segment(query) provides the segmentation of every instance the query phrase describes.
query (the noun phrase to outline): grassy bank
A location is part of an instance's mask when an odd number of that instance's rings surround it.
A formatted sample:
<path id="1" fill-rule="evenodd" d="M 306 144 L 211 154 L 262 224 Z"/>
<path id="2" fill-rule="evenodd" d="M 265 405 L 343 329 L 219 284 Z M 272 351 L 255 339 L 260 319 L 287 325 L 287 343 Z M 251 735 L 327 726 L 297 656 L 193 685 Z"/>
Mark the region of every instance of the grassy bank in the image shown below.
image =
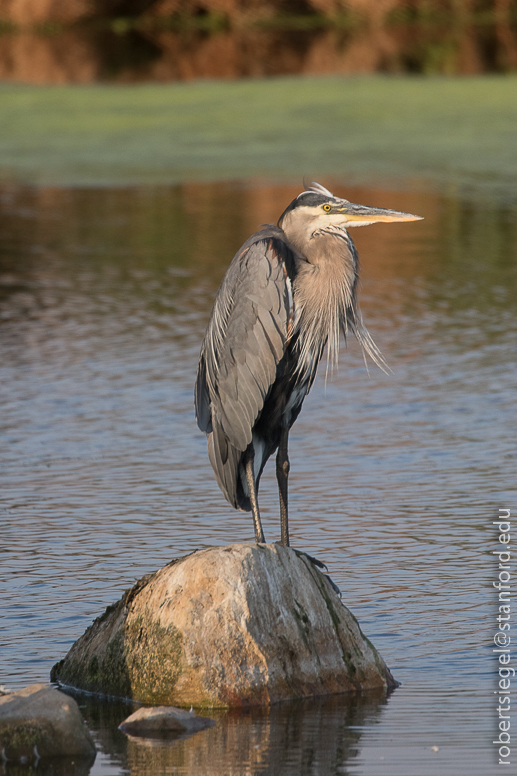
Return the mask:
<path id="1" fill-rule="evenodd" d="M 517 77 L 444 78 L 428 79 L 405 77 L 295 78 L 157 85 L 43 87 L 0 85 L 0 179 L 48 185 L 118 185 L 142 183 L 171 183 L 191 179 L 217 180 L 253 176 L 281 179 L 332 174 L 356 182 L 384 181 L 398 184 L 423 178 L 427 184 L 451 182 L 463 186 L 496 186 L 514 192 L 517 188 Z"/>

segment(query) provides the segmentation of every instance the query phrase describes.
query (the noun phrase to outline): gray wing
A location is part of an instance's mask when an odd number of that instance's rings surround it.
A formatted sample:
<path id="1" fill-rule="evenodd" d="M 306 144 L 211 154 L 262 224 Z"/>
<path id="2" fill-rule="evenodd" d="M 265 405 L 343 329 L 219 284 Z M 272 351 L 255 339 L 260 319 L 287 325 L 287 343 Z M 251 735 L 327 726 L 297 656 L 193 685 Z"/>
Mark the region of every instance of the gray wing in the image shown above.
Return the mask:
<path id="1" fill-rule="evenodd" d="M 236 496 L 238 467 L 241 456 L 252 440 L 252 430 L 262 410 L 265 399 L 276 378 L 277 366 L 284 354 L 292 305 L 291 287 L 288 270 L 292 261 L 292 254 L 282 231 L 275 227 L 269 227 L 248 240 L 232 261 L 217 296 L 202 347 L 196 385 L 196 415 L 199 428 L 207 433 L 209 456 L 221 489 L 230 503 L 237 507 Z"/>

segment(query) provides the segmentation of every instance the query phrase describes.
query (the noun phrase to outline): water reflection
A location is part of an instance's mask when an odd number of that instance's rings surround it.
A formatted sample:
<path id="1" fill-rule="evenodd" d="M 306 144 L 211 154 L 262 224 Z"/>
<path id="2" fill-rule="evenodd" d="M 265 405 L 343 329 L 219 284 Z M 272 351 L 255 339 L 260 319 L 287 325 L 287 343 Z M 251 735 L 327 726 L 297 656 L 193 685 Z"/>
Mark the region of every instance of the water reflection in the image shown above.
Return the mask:
<path id="1" fill-rule="evenodd" d="M 339 374 L 318 380 L 292 433 L 292 532 L 294 545 L 325 559 L 350 608 L 402 684 L 386 703 L 355 711 L 339 700 L 310 706 L 297 717 L 281 709 L 222 721 L 220 727 L 177 745 L 177 752 L 142 754 L 112 732 L 103 706 L 90 715 L 103 747 L 91 774 L 143 773 L 153 758 L 184 757 L 177 772 L 208 772 L 212 757 L 233 773 L 330 772 L 369 774 L 433 774 L 441 772 L 486 776 L 491 767 L 490 581 L 492 572 L 490 521 L 498 506 L 511 506 L 515 466 L 514 419 L 517 212 L 489 199 L 463 201 L 457 196 L 344 188 L 339 181 L 321 181 L 354 201 L 423 214 L 423 223 L 368 227 L 354 232 L 363 262 L 362 304 L 365 320 L 395 373 L 389 378 L 371 367 L 369 379 L 353 341 L 343 355 Z M 217 488 L 193 417 L 192 392 L 199 347 L 215 291 L 234 251 L 258 225 L 275 219 L 299 188 L 266 187 L 252 181 L 239 184 L 191 184 L 175 187 L 107 190 L 3 187 L 0 191 L 1 447 L 0 493 L 2 684 L 16 688 L 47 679 L 49 670 L 87 626 L 137 578 L 198 547 L 253 539 L 251 518 L 228 508 Z M 261 492 L 266 538 L 274 540 L 280 534 L 274 472 L 266 470 Z M 318 757 L 330 757 L 321 768 L 302 764 L 299 741 L 307 738 Z M 316 743 L 326 725 L 336 738 L 322 747 Z"/>
<path id="2" fill-rule="evenodd" d="M 211 711 L 217 725 L 201 734 L 155 738 L 140 738 L 123 734 L 117 727 L 134 709 L 134 704 L 117 701 L 103 701 L 93 696 L 69 691 L 78 703 L 84 718 L 94 737 L 98 753 L 93 771 L 91 761 L 64 758 L 39 762 L 36 768 L 5 762 L 2 772 L 9 776 L 21 776 L 28 773 L 86 776 L 91 774 L 128 773 L 137 776 L 159 776 L 171 773 L 192 774 L 212 774 L 216 776 L 240 776 L 244 773 L 264 773 L 281 776 L 337 775 L 346 772 L 347 763 L 357 758 L 363 728 L 378 725 L 389 700 L 383 691 L 373 691 L 361 696 L 341 695 L 280 704 L 267 708 Z"/>
<path id="3" fill-rule="evenodd" d="M 317 773 L 331 775 L 345 772 L 347 762 L 357 756 L 363 727 L 378 724 L 387 702 L 385 695 L 376 693 L 351 699 L 346 696 L 279 704 L 268 709 L 216 713 L 217 726 L 184 739 L 157 740 L 126 737 L 116 727 L 130 713 L 127 706 L 115 704 L 99 716 L 99 703 L 91 699 L 80 699 L 83 712 L 102 753 L 109 753 L 111 766 L 119 766 L 123 772 L 140 776 L 165 774 L 173 772 L 189 774 L 212 774 L 216 776 L 241 776 L 245 772 L 300 776 Z"/>
<path id="4" fill-rule="evenodd" d="M 62 757 L 46 761 L 41 760 L 37 763 L 25 763 L 21 764 L 9 763 L 3 763 L 2 768 L 2 776 L 33 776 L 34 773 L 38 776 L 72 776 L 89 776 L 92 767 L 90 762 L 82 761 L 78 758 Z"/>

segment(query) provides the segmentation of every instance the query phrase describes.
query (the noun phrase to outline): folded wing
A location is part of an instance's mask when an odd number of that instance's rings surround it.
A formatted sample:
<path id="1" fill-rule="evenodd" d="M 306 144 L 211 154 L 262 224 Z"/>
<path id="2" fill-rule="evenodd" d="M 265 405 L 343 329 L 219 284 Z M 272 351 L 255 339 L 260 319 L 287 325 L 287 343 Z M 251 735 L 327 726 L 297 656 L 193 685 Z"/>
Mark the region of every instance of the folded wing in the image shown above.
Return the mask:
<path id="1" fill-rule="evenodd" d="M 228 501 L 234 506 L 244 506 L 237 499 L 237 482 L 240 459 L 252 440 L 253 427 L 259 417 L 268 394 L 276 378 L 278 365 L 284 355 L 292 306 L 290 276 L 294 259 L 282 231 L 276 227 L 267 227 L 247 241 L 232 261 L 217 296 L 202 347 L 196 385 L 196 415 L 199 428 L 207 433 L 210 459 L 219 484 Z"/>

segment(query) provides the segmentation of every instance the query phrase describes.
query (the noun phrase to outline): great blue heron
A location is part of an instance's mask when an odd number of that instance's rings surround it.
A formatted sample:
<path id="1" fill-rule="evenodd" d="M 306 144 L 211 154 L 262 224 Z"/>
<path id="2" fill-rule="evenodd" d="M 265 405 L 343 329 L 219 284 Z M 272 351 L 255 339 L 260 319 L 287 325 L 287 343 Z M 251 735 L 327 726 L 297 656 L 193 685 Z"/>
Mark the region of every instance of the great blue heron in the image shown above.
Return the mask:
<path id="1" fill-rule="evenodd" d="M 347 228 L 375 223 L 419 220 L 419 216 L 396 211 L 353 204 L 332 194 L 319 184 L 313 184 L 295 198 L 280 217 L 277 226 L 268 225 L 249 238 L 236 254 L 218 291 L 201 350 L 195 393 L 196 416 L 199 428 L 207 434 L 209 457 L 221 490 L 231 506 L 253 513 L 256 542 L 265 542 L 257 499 L 260 478 L 267 459 L 277 450 L 276 469 L 280 500 L 281 544 L 289 545 L 288 518 L 288 434 L 314 381 L 320 359 L 327 344 L 329 362 L 337 363 L 340 331 L 354 333 L 366 353 L 381 366 L 382 357 L 363 324 L 357 302 L 358 256 Z"/>

